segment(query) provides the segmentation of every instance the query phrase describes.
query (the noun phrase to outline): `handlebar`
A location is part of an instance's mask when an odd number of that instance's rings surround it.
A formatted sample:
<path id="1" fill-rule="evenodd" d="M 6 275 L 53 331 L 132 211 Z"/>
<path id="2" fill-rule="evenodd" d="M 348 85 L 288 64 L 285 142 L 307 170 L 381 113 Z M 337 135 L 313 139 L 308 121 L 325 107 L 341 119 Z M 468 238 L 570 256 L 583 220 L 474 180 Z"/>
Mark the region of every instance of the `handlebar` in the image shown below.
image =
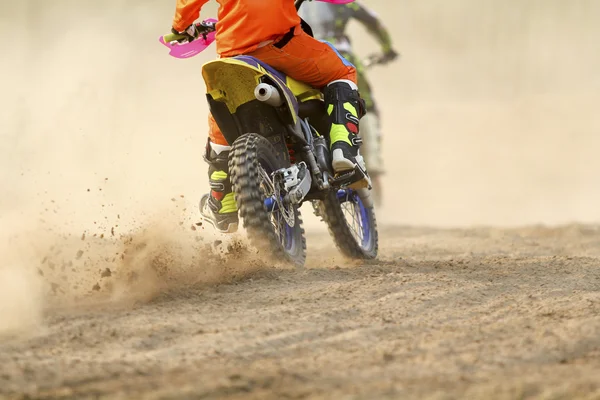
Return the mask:
<path id="1" fill-rule="evenodd" d="M 187 38 L 185 35 L 171 33 L 163 36 L 165 43 L 170 43 L 175 41 L 179 41 L 183 40 Z"/>
<path id="2" fill-rule="evenodd" d="M 372 54 L 368 56 L 362 61 L 363 66 L 367 69 L 371 68 L 374 66 L 379 65 L 383 65 L 391 61 L 383 54 Z M 398 59 L 400 57 L 399 53 L 398 55 Z"/>
<path id="3" fill-rule="evenodd" d="M 381 54 L 372 54 L 368 56 L 362 61 L 363 66 L 366 68 L 370 68 L 375 65 L 382 64 L 383 60 L 383 55 Z"/>

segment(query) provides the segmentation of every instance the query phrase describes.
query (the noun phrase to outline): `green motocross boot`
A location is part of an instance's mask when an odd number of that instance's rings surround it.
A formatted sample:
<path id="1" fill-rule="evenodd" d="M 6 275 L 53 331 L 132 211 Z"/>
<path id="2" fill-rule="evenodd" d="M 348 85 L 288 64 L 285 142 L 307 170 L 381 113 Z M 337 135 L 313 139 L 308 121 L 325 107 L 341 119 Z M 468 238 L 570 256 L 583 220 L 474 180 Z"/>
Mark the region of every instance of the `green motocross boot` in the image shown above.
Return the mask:
<path id="1" fill-rule="evenodd" d="M 332 157 L 332 166 L 337 178 L 347 176 L 350 183 L 348 187 L 353 189 L 370 188 L 371 184 L 364 160 L 359 151 L 362 139 L 359 135 L 359 120 L 364 114 L 364 103 L 360 97 L 356 85 L 350 80 L 339 80 L 331 83 L 324 89 L 325 101 L 331 124 L 330 138 Z"/>
<path id="2" fill-rule="evenodd" d="M 238 215 L 238 210 L 231 184 L 228 168 L 228 164 L 229 146 L 214 145 L 208 142 L 205 159 L 209 166 L 209 181 L 211 189 L 210 193 L 203 196 L 200 202 L 200 212 L 203 220 L 213 225 L 216 230 L 222 233 L 233 233 L 237 231 L 239 222 Z M 214 148 L 218 148 L 216 152 Z"/>

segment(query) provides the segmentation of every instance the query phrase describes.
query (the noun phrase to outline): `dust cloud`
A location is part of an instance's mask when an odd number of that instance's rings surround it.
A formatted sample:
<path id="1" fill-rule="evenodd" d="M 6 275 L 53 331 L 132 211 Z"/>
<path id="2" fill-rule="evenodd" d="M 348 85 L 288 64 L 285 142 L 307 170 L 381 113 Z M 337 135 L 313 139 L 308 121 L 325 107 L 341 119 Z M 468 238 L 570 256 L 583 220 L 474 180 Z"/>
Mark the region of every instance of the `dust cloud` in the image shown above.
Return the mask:
<path id="1" fill-rule="evenodd" d="M 41 282 L 38 277 L 30 273 L 27 269 L 13 265 L 11 266 L 3 266 L 0 270 L 0 339 L 6 336 L 26 333 L 39 326 L 42 318 L 42 295 Z"/>
<path id="2" fill-rule="evenodd" d="M 599 3 L 594 1 L 490 1 L 471 0 L 385 1 L 369 1 L 392 30 L 396 48 L 404 55 L 401 61 L 371 74 L 384 117 L 385 197 L 380 219 L 392 223 L 444 226 L 546 224 L 600 221 L 600 177 L 600 119 L 595 108 L 600 99 L 600 54 L 597 50 Z M 174 60 L 156 40 L 170 28 L 173 2 L 108 0 L 97 4 L 71 0 L 2 2 L 0 6 L 0 33 L 3 38 L 0 71 L 0 228 L 3 237 L 20 243 L 3 250 L 2 259 L 26 259 L 26 264 L 2 263 L 3 285 L 0 309 L 9 308 L 23 317 L 25 325 L 37 320 L 41 307 L 37 299 L 37 270 L 48 248 L 65 248 L 64 240 L 74 243 L 83 234 L 94 239 L 125 236 L 163 219 L 167 209 L 167 223 L 189 227 L 197 220 L 197 201 L 206 189 L 206 164 L 201 160 L 206 136 L 206 108 L 200 67 L 214 55 L 209 51 L 191 60 Z M 375 50 L 373 42 L 356 23 L 352 25 L 358 52 L 367 55 Z M 89 257 L 106 262 L 118 242 L 90 247 Z M 190 244 L 197 237 L 210 244 L 217 237 L 207 232 L 189 231 Z M 98 267 L 86 276 L 85 291 L 90 292 Z M 216 15 L 212 4 L 203 12 L 205 17 Z M 3 317 L 3 324 L 18 325 Z"/>

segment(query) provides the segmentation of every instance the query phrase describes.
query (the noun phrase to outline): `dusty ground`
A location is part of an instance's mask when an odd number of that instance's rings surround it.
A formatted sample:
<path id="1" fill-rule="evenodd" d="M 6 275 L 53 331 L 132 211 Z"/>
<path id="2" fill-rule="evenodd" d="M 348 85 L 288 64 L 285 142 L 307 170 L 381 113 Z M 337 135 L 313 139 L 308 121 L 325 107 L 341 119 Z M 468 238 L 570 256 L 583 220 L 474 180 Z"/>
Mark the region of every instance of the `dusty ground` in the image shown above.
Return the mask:
<path id="1" fill-rule="evenodd" d="M 383 227 L 382 253 L 379 262 L 341 265 L 324 234 L 310 236 L 311 256 L 306 272 L 261 267 L 243 268 L 213 280 L 189 284 L 180 279 L 147 301 L 49 309 L 44 329 L 30 338 L 0 344 L 0 393 L 17 398 L 435 398 L 515 399 L 520 398 L 600 398 L 600 226 L 573 225 L 557 228 L 494 229 L 490 228 L 444 230 L 424 228 Z M 205 261 L 196 263 L 196 276 L 203 276 L 204 269 L 215 269 Z"/>
<path id="2" fill-rule="evenodd" d="M 170 29 L 174 3 L 157 0 L 105 0 L 101 2 L 20 0 L 0 2 L 0 135 L 0 398 L 366 398 L 600 399 L 600 315 L 599 311 L 600 221 L 600 53 L 598 49 L 600 3 L 596 0 L 368 0 L 390 28 L 403 60 L 371 74 L 384 125 L 384 207 L 377 212 L 382 225 L 381 258 L 369 265 L 341 260 L 315 219 L 307 218 L 310 252 L 307 271 L 297 273 L 256 257 L 242 242 L 218 237 L 197 226 L 197 201 L 206 190 L 206 167 L 201 158 L 207 130 L 200 65 L 215 56 L 208 51 L 187 62 L 171 59 L 156 38 Z M 356 22 L 350 26 L 359 55 L 372 54 L 377 48 Z M 213 1 L 203 10 L 206 17 L 216 15 Z"/>

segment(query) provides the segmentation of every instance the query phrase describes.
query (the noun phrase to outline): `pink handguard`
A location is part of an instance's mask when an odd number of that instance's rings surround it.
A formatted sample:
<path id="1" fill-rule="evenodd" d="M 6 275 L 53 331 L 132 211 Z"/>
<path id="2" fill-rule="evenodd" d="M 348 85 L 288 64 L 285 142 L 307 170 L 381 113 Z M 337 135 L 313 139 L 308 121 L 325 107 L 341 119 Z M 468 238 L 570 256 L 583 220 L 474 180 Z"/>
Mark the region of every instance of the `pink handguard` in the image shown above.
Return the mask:
<path id="1" fill-rule="evenodd" d="M 206 35 L 206 40 L 202 37 L 188 43 L 168 42 L 164 40 L 171 35 L 160 36 L 159 40 L 161 43 L 170 49 L 170 55 L 176 58 L 183 59 L 192 57 L 202 52 L 214 42 L 216 37 L 216 32 L 211 32 Z M 206 19 L 205 22 L 217 23 L 217 19 Z"/>

